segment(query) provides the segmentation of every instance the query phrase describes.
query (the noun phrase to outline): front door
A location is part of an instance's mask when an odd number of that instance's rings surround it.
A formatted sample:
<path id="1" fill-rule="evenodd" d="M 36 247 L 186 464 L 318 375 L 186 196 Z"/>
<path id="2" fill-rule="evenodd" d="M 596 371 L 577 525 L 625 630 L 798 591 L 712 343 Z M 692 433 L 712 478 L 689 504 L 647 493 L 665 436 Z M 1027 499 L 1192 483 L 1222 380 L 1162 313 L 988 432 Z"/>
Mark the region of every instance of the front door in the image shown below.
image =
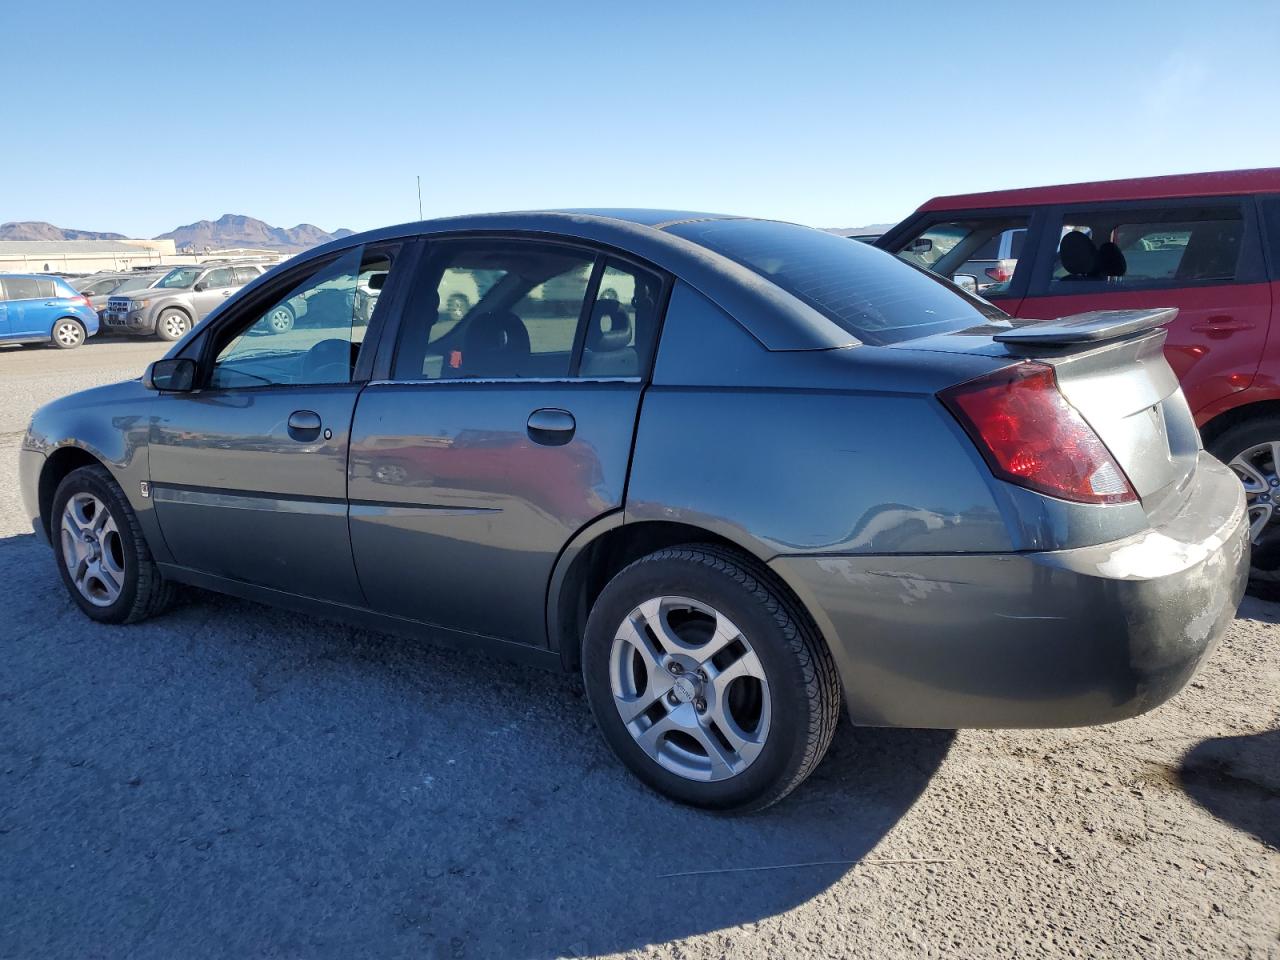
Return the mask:
<path id="1" fill-rule="evenodd" d="M 386 273 L 392 251 L 358 247 L 290 276 L 225 317 L 211 333 L 201 390 L 158 396 L 150 434 L 151 494 L 165 540 L 178 564 L 209 574 L 335 602 L 360 605 L 363 600 L 352 561 L 347 526 L 346 472 L 351 418 L 361 385 L 351 379 L 364 327 L 355 325 L 351 306 L 358 277 L 375 261 Z M 316 296 L 307 327 L 274 334 L 266 319 L 278 304 L 330 290 L 348 290 L 353 296 Z"/>
<path id="2" fill-rule="evenodd" d="M 1271 319 L 1271 290 L 1266 280 L 1252 203 L 1230 198 L 1208 198 L 1190 201 L 1124 204 L 1064 210 L 1054 216 L 1036 265 L 1029 292 L 1016 311 L 1022 317 L 1048 319 L 1099 309 L 1178 307 L 1179 314 L 1169 327 L 1164 351 L 1194 412 L 1250 386 L 1258 370 Z"/>
<path id="3" fill-rule="evenodd" d="M 622 506 L 637 411 L 657 326 L 661 281 L 647 270 L 579 248 L 524 241 L 487 240 L 434 242 L 403 321 L 392 382 L 371 384 L 361 395 L 353 424 L 349 490 L 352 545 L 363 589 L 374 608 L 436 625 L 533 645 L 545 645 L 545 607 L 552 568 L 564 545 L 589 522 Z"/>

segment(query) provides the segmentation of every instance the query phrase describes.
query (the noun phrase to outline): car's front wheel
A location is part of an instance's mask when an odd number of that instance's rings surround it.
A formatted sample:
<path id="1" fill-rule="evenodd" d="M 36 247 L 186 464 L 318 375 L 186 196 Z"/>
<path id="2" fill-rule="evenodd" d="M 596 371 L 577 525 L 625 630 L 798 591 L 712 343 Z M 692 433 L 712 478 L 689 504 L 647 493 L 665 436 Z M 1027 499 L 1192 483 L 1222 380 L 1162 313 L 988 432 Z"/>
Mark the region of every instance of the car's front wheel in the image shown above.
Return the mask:
<path id="1" fill-rule="evenodd" d="M 291 309 L 283 303 L 275 307 L 267 314 L 266 321 L 268 330 L 273 334 L 282 334 L 291 330 L 295 324 L 295 317 Z"/>
<path id="2" fill-rule="evenodd" d="M 161 312 L 157 320 L 156 333 L 159 338 L 166 341 L 175 341 L 181 339 L 191 328 L 191 319 L 185 312 L 179 309 L 168 309 Z"/>
<path id="3" fill-rule="evenodd" d="M 55 323 L 51 333 L 51 341 L 54 346 L 63 349 L 70 349 L 78 347 L 85 342 L 87 335 L 85 327 L 77 320 L 70 318 L 62 318 Z"/>
<path id="4" fill-rule="evenodd" d="M 134 513 L 118 485 L 104 466 L 85 466 L 72 471 L 60 483 L 53 498 L 50 529 L 61 577 L 71 596 L 84 613 L 96 621 L 119 624 L 139 621 L 162 611 L 171 599 L 171 587 L 162 577 L 153 560 Z"/>
<path id="5" fill-rule="evenodd" d="M 1280 599 L 1280 417 L 1261 417 L 1238 424 L 1226 430 L 1209 445 L 1210 452 L 1229 466 L 1241 480 L 1245 493 L 1251 529 L 1252 553 L 1249 590 L 1253 594 L 1271 599 Z"/>
<path id="6" fill-rule="evenodd" d="M 606 740 L 618 756 L 641 780 L 673 799 L 696 806 L 727 811 L 756 811 L 777 802 L 806 778 L 826 753 L 839 717 L 840 687 L 831 655 L 806 613 L 754 561 L 714 546 L 696 545 L 659 550 L 631 564 L 610 580 L 591 610 L 584 639 L 583 674 L 590 705 Z"/>

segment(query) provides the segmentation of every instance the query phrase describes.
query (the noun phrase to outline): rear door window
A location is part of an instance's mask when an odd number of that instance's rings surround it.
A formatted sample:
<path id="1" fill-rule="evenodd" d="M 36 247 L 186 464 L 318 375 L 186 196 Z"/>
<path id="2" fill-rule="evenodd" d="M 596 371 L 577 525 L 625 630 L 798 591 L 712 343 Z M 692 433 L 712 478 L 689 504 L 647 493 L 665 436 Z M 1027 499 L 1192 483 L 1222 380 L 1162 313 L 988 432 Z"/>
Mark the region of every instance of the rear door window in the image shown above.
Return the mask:
<path id="1" fill-rule="evenodd" d="M 1056 292 L 1066 292 L 1076 284 L 1094 282 L 1119 287 L 1151 288 L 1172 287 L 1207 282 L 1230 282 L 1237 279 L 1244 234 L 1244 218 L 1239 202 L 1215 206 L 1130 209 L 1119 208 L 1065 213 L 1058 224 L 1058 244 L 1050 281 Z"/>
<path id="2" fill-rule="evenodd" d="M 6 300 L 26 300 L 37 299 L 43 296 L 52 296 L 52 283 L 49 284 L 50 294 L 41 294 L 40 282 L 34 278 L 12 276 L 4 278 L 3 283 Z"/>
<path id="3" fill-rule="evenodd" d="M 211 270 L 205 274 L 202 281 L 206 289 L 214 289 L 230 287 L 234 285 L 234 275 L 233 268 L 227 267 Z"/>

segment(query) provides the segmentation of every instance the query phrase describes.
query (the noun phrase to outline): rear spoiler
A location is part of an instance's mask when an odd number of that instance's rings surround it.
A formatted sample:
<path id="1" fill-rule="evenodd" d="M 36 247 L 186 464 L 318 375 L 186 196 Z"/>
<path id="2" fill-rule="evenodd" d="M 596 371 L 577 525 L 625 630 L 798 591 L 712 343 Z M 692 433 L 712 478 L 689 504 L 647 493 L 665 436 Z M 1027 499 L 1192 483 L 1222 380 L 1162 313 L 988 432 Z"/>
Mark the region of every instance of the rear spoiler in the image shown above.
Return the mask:
<path id="1" fill-rule="evenodd" d="M 1001 343 L 1040 346 L 1086 344 L 1125 338 L 1147 332 L 1172 322 L 1178 314 L 1178 308 L 1100 310 L 1071 315 L 1052 320 L 1032 322 L 994 335 L 993 339 Z"/>

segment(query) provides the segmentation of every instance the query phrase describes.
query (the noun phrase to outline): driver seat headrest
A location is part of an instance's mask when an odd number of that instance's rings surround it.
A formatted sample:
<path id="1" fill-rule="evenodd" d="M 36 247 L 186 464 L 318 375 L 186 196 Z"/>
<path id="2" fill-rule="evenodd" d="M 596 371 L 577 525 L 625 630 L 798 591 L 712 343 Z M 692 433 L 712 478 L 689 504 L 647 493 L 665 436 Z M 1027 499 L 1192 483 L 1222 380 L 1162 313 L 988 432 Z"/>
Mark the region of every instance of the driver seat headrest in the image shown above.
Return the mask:
<path id="1" fill-rule="evenodd" d="M 1089 277 L 1096 268 L 1097 250 L 1092 239 L 1081 231 L 1073 230 L 1064 235 L 1060 240 L 1059 257 L 1062 266 L 1072 278 Z"/>

